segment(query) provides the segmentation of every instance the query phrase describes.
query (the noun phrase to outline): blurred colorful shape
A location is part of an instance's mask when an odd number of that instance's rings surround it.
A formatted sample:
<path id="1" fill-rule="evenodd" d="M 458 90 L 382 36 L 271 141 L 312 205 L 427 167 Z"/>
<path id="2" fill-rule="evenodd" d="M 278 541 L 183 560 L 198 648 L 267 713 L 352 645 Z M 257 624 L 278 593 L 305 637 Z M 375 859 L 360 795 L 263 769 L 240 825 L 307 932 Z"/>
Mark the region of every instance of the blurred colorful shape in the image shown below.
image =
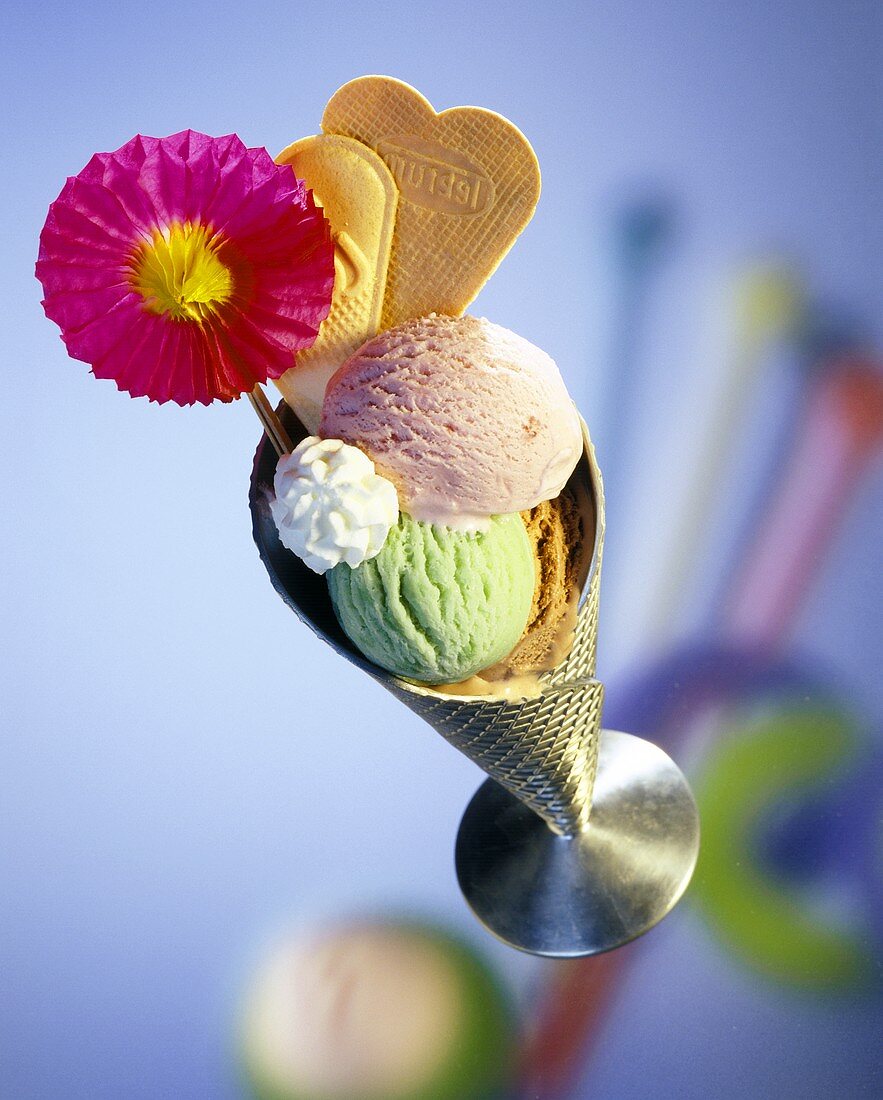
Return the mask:
<path id="1" fill-rule="evenodd" d="M 764 828 L 776 807 L 797 801 L 818 814 L 826 787 L 838 779 L 855 759 L 860 743 L 853 720 L 840 710 L 803 705 L 783 706 L 746 725 L 733 727 L 709 751 L 695 788 L 703 822 L 703 844 L 692 892 L 712 926 L 743 962 L 788 984 L 816 991 L 844 991 L 869 986 L 875 963 L 867 948 L 866 912 L 855 923 L 833 919 L 830 913 L 814 910 L 806 880 L 824 875 L 824 860 L 805 860 L 801 876 L 781 875 L 764 854 Z M 829 880 L 826 892 L 837 895 L 844 886 Z M 847 898 L 854 910 L 862 899 Z"/>
<path id="2" fill-rule="evenodd" d="M 866 357 L 854 355 L 840 359 L 811 380 L 802 422 L 789 459 L 764 513 L 756 519 L 751 544 L 745 547 L 743 566 L 734 573 L 733 586 L 724 610 L 724 629 L 728 635 L 770 645 L 778 644 L 796 619 L 797 610 L 823 561 L 830 541 L 872 463 L 883 445 L 883 377 L 878 364 Z"/>
<path id="3" fill-rule="evenodd" d="M 693 463 L 693 485 L 687 498 L 686 511 L 678 525 L 678 536 L 650 617 L 652 635 L 658 642 L 667 640 L 703 551 L 708 522 L 718 493 L 726 477 L 736 444 L 744 428 L 748 410 L 773 349 L 782 342 L 793 341 L 806 321 L 804 290 L 798 277 L 786 264 L 778 261 L 752 266 L 738 276 L 732 285 L 728 313 L 728 350 L 724 376 L 715 401 L 706 413 L 698 459 Z"/>
<path id="4" fill-rule="evenodd" d="M 678 219 L 673 201 L 661 188 L 637 191 L 613 210 L 608 229 L 608 282 L 611 289 L 606 352 L 607 372 L 606 414 L 597 416 L 593 429 L 596 445 L 604 456 L 604 476 L 608 491 L 607 508 L 619 508 L 620 492 L 629 485 L 628 467 L 635 441 L 630 431 L 642 385 L 642 343 L 650 304 L 657 280 L 677 243 Z M 586 395 L 586 408 L 592 408 L 598 399 L 594 389 Z"/>
<path id="5" fill-rule="evenodd" d="M 254 1096 L 264 1100 L 490 1100 L 503 1094 L 509 1077 L 514 1030 L 513 1019 L 503 990 L 483 960 L 467 944 L 432 926 L 376 920 L 302 932 L 270 953 L 250 984 L 244 1020 L 243 1043 L 244 1063 Z"/>

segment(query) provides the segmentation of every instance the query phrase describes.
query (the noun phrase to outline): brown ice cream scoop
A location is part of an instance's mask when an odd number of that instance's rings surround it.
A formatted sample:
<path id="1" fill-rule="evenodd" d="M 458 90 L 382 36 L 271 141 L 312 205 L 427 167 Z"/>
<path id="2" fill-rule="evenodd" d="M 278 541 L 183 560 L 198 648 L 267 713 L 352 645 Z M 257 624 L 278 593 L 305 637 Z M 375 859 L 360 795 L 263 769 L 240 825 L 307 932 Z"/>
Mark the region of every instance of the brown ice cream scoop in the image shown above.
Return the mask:
<path id="1" fill-rule="evenodd" d="M 557 498 L 543 502 L 521 514 L 534 551 L 536 579 L 533 603 L 523 635 L 507 658 L 481 674 L 483 679 L 494 680 L 546 671 L 554 667 L 567 655 L 571 645 L 579 596 L 581 556 L 587 541 L 584 518 L 570 489 L 566 488 Z"/>

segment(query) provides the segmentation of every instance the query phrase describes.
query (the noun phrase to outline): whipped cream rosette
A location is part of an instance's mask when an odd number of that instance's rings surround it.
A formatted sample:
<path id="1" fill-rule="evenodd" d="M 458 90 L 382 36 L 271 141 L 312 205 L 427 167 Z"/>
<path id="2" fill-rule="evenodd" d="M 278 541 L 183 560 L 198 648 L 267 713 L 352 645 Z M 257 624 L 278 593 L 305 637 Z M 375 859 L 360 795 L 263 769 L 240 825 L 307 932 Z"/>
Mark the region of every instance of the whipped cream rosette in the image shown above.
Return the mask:
<path id="1" fill-rule="evenodd" d="M 290 453 L 279 458 L 274 478 L 274 498 L 270 505 L 283 545 L 296 554 L 316 573 L 323 574 L 343 561 L 352 568 L 376 556 L 381 550 L 399 514 L 397 494 L 393 483 L 375 472 L 374 463 L 361 451 L 340 441 L 307 437 Z"/>

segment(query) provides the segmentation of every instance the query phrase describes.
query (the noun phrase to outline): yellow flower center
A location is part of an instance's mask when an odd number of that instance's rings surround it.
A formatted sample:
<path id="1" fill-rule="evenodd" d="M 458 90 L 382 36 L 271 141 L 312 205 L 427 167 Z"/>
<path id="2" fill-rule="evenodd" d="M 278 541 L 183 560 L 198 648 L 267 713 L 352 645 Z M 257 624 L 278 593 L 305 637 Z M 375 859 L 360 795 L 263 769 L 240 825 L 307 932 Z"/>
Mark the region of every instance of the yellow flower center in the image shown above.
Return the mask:
<path id="1" fill-rule="evenodd" d="M 234 275 L 218 254 L 222 241 L 214 236 L 210 228 L 200 224 L 174 222 L 164 230 L 154 229 L 152 241 L 141 244 L 133 259 L 130 280 L 135 290 L 142 295 L 147 309 L 157 314 L 167 314 L 174 320 L 205 321 L 230 299 L 234 290 Z"/>

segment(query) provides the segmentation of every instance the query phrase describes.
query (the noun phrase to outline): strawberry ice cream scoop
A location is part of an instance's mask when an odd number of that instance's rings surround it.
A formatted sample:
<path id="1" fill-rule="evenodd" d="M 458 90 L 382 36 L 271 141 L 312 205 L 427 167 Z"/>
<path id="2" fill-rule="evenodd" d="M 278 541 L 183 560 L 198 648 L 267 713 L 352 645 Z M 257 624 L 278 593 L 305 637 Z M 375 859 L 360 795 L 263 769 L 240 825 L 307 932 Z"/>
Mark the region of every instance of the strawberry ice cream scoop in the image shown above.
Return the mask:
<path id="1" fill-rule="evenodd" d="M 326 390 L 319 435 L 357 445 L 373 459 L 379 473 L 396 484 L 402 509 L 418 520 L 468 530 L 487 530 L 489 516 L 526 510 L 559 494 L 583 452 L 580 423 L 556 364 L 545 352 L 508 330 L 487 321 L 468 316 L 453 318 L 435 314 L 400 325 L 369 340 L 331 377 Z"/>

